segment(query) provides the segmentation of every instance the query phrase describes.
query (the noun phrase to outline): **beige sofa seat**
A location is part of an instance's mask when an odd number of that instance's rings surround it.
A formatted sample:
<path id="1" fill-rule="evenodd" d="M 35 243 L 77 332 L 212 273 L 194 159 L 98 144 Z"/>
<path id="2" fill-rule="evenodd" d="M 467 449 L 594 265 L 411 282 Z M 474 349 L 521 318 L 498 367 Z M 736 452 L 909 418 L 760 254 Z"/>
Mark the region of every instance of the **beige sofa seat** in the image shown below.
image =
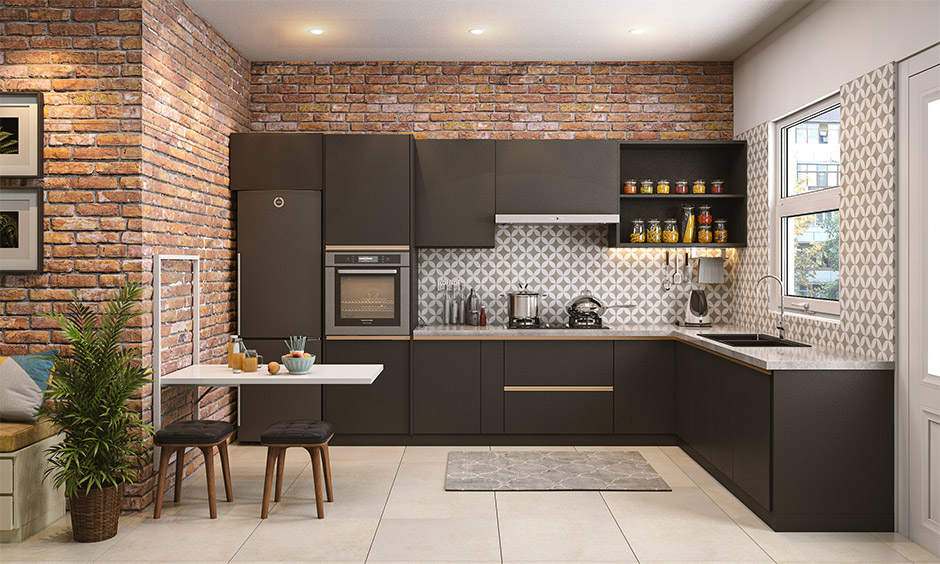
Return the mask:
<path id="1" fill-rule="evenodd" d="M 19 542 L 40 531 L 53 522 L 65 515 L 65 496 L 61 490 L 54 488 L 52 477 L 42 480 L 48 464 L 47 449 L 62 439 L 55 426 L 45 420 L 35 423 L 0 422 L 0 543 Z"/>

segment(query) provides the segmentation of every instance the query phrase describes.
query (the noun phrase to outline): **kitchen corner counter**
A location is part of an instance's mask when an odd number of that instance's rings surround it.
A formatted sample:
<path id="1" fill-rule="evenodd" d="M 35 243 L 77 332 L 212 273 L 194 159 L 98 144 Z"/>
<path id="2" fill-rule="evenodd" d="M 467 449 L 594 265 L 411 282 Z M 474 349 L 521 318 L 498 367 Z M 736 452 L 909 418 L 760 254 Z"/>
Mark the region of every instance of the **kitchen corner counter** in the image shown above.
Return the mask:
<path id="1" fill-rule="evenodd" d="M 746 333 L 754 330 L 730 325 L 717 325 L 708 328 L 682 327 L 666 324 L 654 325 L 615 325 L 607 329 L 508 329 L 502 325 L 492 325 L 484 327 L 433 325 L 417 327 L 414 331 L 414 340 L 595 340 L 674 339 L 706 350 L 765 371 L 808 370 L 895 370 L 894 361 L 881 361 L 815 345 L 811 347 L 767 347 L 763 348 L 743 347 L 734 347 L 701 337 L 698 333 Z"/>

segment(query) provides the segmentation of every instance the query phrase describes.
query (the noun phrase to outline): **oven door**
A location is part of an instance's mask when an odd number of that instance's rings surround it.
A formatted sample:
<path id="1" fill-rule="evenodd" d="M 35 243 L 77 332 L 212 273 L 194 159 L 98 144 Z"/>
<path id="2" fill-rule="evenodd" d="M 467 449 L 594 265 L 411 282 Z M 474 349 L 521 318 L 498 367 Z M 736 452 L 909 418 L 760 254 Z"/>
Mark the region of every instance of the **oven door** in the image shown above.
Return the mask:
<path id="1" fill-rule="evenodd" d="M 327 304 L 326 335 L 407 335 L 409 331 L 409 298 L 407 285 L 409 268 L 405 267 L 384 268 L 347 266 L 326 268 L 326 300 Z"/>

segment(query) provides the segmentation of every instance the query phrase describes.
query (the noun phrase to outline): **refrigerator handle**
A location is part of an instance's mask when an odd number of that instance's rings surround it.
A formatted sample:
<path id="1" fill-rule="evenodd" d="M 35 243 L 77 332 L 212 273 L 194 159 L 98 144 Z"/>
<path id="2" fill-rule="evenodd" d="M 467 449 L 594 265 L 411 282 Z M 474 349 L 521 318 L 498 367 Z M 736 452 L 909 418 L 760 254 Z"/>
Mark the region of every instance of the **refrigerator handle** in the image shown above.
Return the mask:
<path id="1" fill-rule="evenodd" d="M 241 294 L 242 296 L 241 287 L 241 253 L 237 253 L 236 256 L 236 335 L 242 335 L 241 326 Z"/>

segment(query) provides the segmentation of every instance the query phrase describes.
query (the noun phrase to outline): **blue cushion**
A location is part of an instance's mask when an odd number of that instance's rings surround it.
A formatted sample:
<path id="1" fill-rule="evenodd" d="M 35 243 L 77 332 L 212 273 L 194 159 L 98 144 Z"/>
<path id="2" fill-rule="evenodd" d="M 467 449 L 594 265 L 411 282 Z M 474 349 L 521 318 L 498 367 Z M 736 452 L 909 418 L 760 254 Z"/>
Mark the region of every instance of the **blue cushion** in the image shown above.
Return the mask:
<path id="1" fill-rule="evenodd" d="M 43 401 L 43 394 L 48 386 L 55 356 L 54 351 L 15 356 L 0 357 L 0 421 L 34 421 L 37 410 Z"/>

